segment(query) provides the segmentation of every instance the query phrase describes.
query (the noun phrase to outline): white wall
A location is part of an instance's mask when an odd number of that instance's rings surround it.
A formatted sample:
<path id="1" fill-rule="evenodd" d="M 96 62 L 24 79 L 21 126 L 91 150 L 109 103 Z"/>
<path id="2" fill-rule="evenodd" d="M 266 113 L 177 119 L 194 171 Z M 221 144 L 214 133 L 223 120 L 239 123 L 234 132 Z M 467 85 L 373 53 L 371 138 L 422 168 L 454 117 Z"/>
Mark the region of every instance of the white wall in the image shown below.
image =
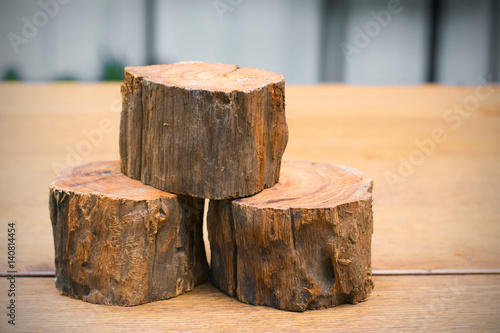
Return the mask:
<path id="1" fill-rule="evenodd" d="M 36 81 L 69 77 L 89 81 L 98 80 L 102 77 L 104 61 L 114 59 L 125 65 L 145 65 L 152 58 L 155 63 L 168 63 L 190 60 L 233 63 L 242 66 L 259 67 L 283 73 L 288 83 L 346 82 L 353 84 L 416 84 L 425 82 L 430 64 L 429 48 L 431 35 L 429 17 L 431 0 L 399 0 L 403 9 L 397 14 L 391 15 L 390 22 L 369 38 L 369 43 L 347 59 L 341 46 L 346 44 L 355 45 L 358 28 L 366 34 L 366 27 L 376 21 L 370 11 L 387 10 L 388 2 L 397 0 L 87 0 L 0 0 L 0 75 L 10 68 L 16 68 L 22 79 Z M 475 84 L 479 75 L 486 77 L 491 71 L 497 81 L 500 75 L 499 58 L 500 28 L 496 21 L 496 35 L 491 33 L 495 22 L 493 18 L 500 18 L 500 0 L 440 0 L 442 13 L 437 30 L 438 44 L 435 62 L 437 83 Z M 42 12 L 39 1 L 44 3 L 67 2 L 32 36 L 26 38 L 27 44 L 19 44 L 19 53 L 15 53 L 8 38 L 10 32 L 22 37 L 23 17 L 33 23 L 33 15 Z M 492 13 L 493 1 L 497 2 L 496 13 Z"/>
<path id="2" fill-rule="evenodd" d="M 497 0 L 445 0 L 443 3 L 443 15 L 438 36 L 437 80 L 442 83 L 459 84 L 478 84 L 478 75 L 486 78 L 489 74 L 489 57 L 491 34 L 491 2 Z M 500 13 L 498 13 L 497 20 L 500 20 Z"/>
<path id="3" fill-rule="evenodd" d="M 182 0 L 158 0 L 156 20 L 156 53 L 158 62 L 173 62 L 193 60 L 228 63 L 246 66 L 263 68 L 284 74 L 287 82 L 313 83 L 319 81 L 320 15 L 320 0 L 313 0 L 233 1 L 241 4 L 233 6 L 226 0 L 217 1 L 197 0 L 188 1 Z M 226 11 L 216 9 L 214 4 L 227 5 Z"/>
<path id="4" fill-rule="evenodd" d="M 426 55 L 428 50 L 427 43 L 428 32 L 426 23 L 427 1 L 401 1 L 400 5 L 388 8 L 388 0 L 363 0 L 349 3 L 349 13 L 347 21 L 345 42 L 354 44 L 356 37 L 364 35 L 366 42 L 357 44 L 365 47 L 359 47 L 359 53 L 353 55 L 346 63 L 344 80 L 348 83 L 365 84 L 412 84 L 423 83 L 425 79 L 427 60 Z"/>
<path id="5" fill-rule="evenodd" d="M 0 44 L 0 73 L 4 73 L 7 68 L 12 67 L 17 68 L 22 79 L 31 80 L 51 80 L 63 77 L 72 77 L 82 80 L 98 80 L 102 73 L 103 62 L 110 58 L 114 58 L 126 64 L 140 64 L 144 62 L 145 7 L 143 1 L 125 0 L 67 0 L 67 4 L 61 5 L 53 17 L 48 16 L 48 22 L 37 29 L 36 34 L 26 36 L 27 43 L 19 44 L 17 54 L 7 36 L 11 32 L 24 38 L 22 30 L 25 25 L 23 17 L 33 24 L 33 16 L 43 11 L 37 1 L 2 1 L 0 5 L 0 29 L 2 38 Z M 44 4 L 51 1 L 44 0 Z"/>

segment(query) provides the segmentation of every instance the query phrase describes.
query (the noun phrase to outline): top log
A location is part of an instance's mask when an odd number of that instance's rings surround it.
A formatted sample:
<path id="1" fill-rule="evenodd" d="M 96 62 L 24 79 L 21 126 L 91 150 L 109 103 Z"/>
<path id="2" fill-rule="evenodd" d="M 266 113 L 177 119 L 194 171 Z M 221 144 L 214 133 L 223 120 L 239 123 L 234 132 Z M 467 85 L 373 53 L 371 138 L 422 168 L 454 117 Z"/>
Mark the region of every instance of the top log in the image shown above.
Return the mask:
<path id="1" fill-rule="evenodd" d="M 224 199 L 250 196 L 274 185 L 279 179 L 281 159 L 288 140 L 288 131 L 285 118 L 284 89 L 284 79 L 282 75 L 260 69 L 239 67 L 235 65 L 194 62 L 125 68 L 125 77 L 122 87 L 122 111 L 120 133 L 121 170 L 130 177 L 167 192 L 211 199 Z"/>

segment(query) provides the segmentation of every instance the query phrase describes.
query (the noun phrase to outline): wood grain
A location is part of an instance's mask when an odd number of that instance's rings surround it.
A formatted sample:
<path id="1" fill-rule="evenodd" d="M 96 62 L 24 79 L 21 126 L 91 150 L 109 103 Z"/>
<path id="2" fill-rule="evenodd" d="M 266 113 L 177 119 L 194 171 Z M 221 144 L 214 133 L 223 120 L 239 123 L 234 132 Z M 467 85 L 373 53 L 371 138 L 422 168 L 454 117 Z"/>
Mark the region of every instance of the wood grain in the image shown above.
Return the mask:
<path id="1" fill-rule="evenodd" d="M 49 205 L 54 237 L 56 275 L 56 286 L 63 294 L 89 302 L 101 304 L 131 306 L 177 296 L 206 281 L 209 273 L 202 233 L 204 200 L 176 195 L 160 191 L 130 178 L 121 173 L 118 161 L 107 162 L 95 162 L 63 169 L 51 184 Z"/>
<path id="2" fill-rule="evenodd" d="M 282 75 L 255 68 L 240 68 L 236 65 L 216 64 L 196 62 L 187 62 L 170 65 L 141 66 L 125 68 L 125 78 L 122 85 L 123 108 L 120 129 L 120 151 L 122 172 L 142 182 L 171 193 L 214 199 L 236 198 L 252 195 L 278 182 L 281 159 L 287 142 L 288 131 L 285 118 L 284 103 L 284 79 Z"/>
<path id="3" fill-rule="evenodd" d="M 275 332 L 279 331 L 292 332 L 376 332 L 399 331 L 423 332 L 428 331 L 456 331 L 460 332 L 481 331 L 499 332 L 500 328 L 500 275 L 477 276 L 434 276 L 374 277 L 376 288 L 367 301 L 356 305 L 345 304 L 335 308 L 301 313 L 282 311 L 266 307 L 258 307 L 242 303 L 222 293 L 208 283 L 196 287 L 193 291 L 172 299 L 131 307 L 113 307 L 91 304 L 60 296 L 55 288 L 53 278 L 18 278 L 17 315 L 16 327 L 7 327 L 5 319 L 0 322 L 1 331 L 63 331 L 86 332 L 126 331 L 179 332 L 258 332 Z M 6 290 L 8 281 L 2 277 L 0 281 L 0 290 Z M 7 304 L 3 291 L 0 295 L 0 304 Z"/>
<path id="4" fill-rule="evenodd" d="M 371 276 L 371 239 L 373 231 L 372 196 L 373 179 L 359 171 L 331 164 L 299 161 L 283 163 L 279 182 L 274 186 L 250 197 L 234 200 L 210 201 L 207 221 L 211 253 L 211 281 L 228 295 L 235 296 L 243 302 L 258 305 L 265 305 L 291 311 L 301 311 L 331 307 L 347 302 L 355 304 L 365 300 L 373 288 Z"/>
<path id="5" fill-rule="evenodd" d="M 447 86 L 363 87 L 337 85 L 287 86 L 287 120 L 290 131 L 290 139 L 284 156 L 284 160 L 307 160 L 351 166 L 374 177 L 374 230 L 372 248 L 372 270 L 437 269 L 500 269 L 500 207 L 497 201 L 500 183 L 500 86 L 491 86 L 494 91 L 490 97 L 482 100 L 456 130 L 443 120 L 443 113 L 469 96 L 474 96 L 476 88 Z M 58 83 L 50 84 L 1 83 L 0 88 L 0 199 L 0 227 L 12 220 L 17 221 L 19 272 L 54 270 L 54 249 L 47 202 L 48 186 L 56 175 L 58 164 L 66 166 L 101 160 L 117 160 L 121 100 L 119 83 L 87 84 Z M 401 158 L 407 158 L 416 148 L 415 140 L 428 139 L 432 129 L 442 127 L 448 136 L 404 181 L 391 187 L 383 176 L 386 171 L 396 172 Z M 91 144 L 86 133 L 99 130 L 103 137 Z M 0 230 L 0 248 L 7 245 L 4 230 Z M 0 271 L 7 271 L 6 262 L 0 262 Z M 72 150 L 84 152 L 75 158 Z"/>

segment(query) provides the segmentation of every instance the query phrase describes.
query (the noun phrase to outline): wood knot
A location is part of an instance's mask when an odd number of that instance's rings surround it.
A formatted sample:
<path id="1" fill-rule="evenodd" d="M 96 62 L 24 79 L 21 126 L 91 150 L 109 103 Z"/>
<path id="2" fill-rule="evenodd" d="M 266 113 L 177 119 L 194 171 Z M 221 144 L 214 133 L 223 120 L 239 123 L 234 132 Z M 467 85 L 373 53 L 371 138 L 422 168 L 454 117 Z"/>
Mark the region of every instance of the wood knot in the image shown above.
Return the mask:
<path id="1" fill-rule="evenodd" d="M 337 259 L 337 262 L 338 264 L 346 266 L 348 265 L 353 261 L 350 259 Z"/>

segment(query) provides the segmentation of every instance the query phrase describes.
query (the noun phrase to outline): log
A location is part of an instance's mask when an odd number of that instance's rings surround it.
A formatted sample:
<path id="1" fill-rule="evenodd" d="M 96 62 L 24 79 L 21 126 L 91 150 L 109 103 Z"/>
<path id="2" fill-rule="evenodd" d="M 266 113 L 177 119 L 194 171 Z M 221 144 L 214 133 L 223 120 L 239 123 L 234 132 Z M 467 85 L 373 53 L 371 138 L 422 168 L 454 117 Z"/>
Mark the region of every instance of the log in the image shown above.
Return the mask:
<path id="1" fill-rule="evenodd" d="M 123 175 L 118 161 L 110 162 L 99 162 L 63 169 L 50 186 L 50 199 L 49 204 L 55 248 L 56 286 L 62 294 L 93 303 L 112 305 L 130 306 L 173 297 L 190 290 L 208 278 L 208 268 L 202 234 L 203 212 L 204 203 L 202 199 L 179 196 L 160 191 Z"/>
<path id="2" fill-rule="evenodd" d="M 336 306 L 346 302 L 355 304 L 365 300 L 373 288 L 371 276 L 371 238 L 373 230 L 372 205 L 372 178 L 356 170 L 334 165 L 309 162 L 283 162 L 280 182 L 273 187 L 251 197 L 232 200 L 210 201 L 207 224 L 211 249 L 211 281 L 228 295 L 237 297 L 240 301 L 256 305 L 264 305 L 290 311 L 302 311 Z"/>
<path id="3" fill-rule="evenodd" d="M 274 185 L 279 179 L 281 159 L 288 140 L 288 132 L 284 110 L 284 79 L 282 75 L 255 68 L 240 68 L 235 65 L 187 62 L 170 65 L 158 65 L 125 68 L 125 77 L 122 87 L 122 109 L 120 131 L 120 146 L 121 170 L 130 177 L 167 192 L 203 198 L 222 199 L 250 196 Z"/>

